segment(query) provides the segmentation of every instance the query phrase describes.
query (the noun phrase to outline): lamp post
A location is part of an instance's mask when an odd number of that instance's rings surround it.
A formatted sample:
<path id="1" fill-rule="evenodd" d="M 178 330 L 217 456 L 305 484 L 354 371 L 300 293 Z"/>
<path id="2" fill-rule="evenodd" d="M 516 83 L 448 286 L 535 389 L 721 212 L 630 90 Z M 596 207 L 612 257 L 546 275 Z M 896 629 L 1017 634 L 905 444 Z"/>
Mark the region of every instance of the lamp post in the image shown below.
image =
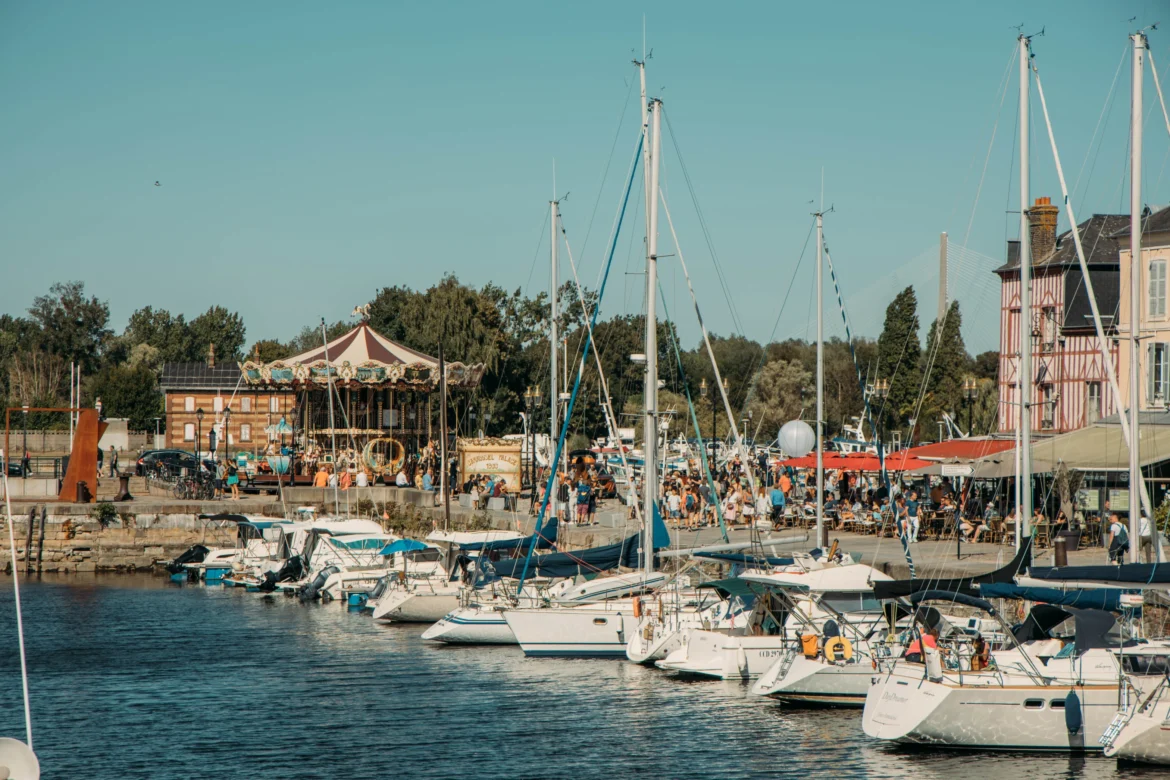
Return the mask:
<path id="1" fill-rule="evenodd" d="M 30 466 L 28 456 L 27 439 L 29 404 L 22 404 L 23 422 L 23 442 L 22 453 L 20 462 L 21 466 L 22 479 L 29 477 Z"/>
<path id="2" fill-rule="evenodd" d="M 156 417 L 155 416 L 154 420 L 156 424 L 156 432 L 155 437 L 154 446 L 157 450 L 159 447 L 158 441 L 160 434 L 160 423 L 162 418 Z"/>
<path id="3" fill-rule="evenodd" d="M 201 448 L 201 424 L 204 417 L 204 411 L 201 407 L 197 409 L 195 414 L 197 422 L 197 432 L 195 448 L 196 470 L 196 474 L 198 474 L 201 462 L 200 452 Z"/>
<path id="4" fill-rule="evenodd" d="M 881 429 L 877 432 L 879 440 L 884 441 L 884 404 L 889 395 L 890 387 L 888 379 L 883 378 L 877 380 L 874 385 L 874 393 L 876 397 L 882 401 L 882 413 L 878 415 L 878 421 Z"/>
<path id="5" fill-rule="evenodd" d="M 231 451 L 230 447 L 231 441 L 230 428 L 231 410 L 228 406 L 224 411 L 224 438 L 225 458 L 229 463 L 231 460 Z"/>
<path id="6" fill-rule="evenodd" d="M 972 411 L 973 403 L 978 394 L 978 386 L 974 377 L 969 376 L 964 379 L 962 390 L 967 402 L 967 411 L 968 435 L 973 434 L 972 425 Z"/>

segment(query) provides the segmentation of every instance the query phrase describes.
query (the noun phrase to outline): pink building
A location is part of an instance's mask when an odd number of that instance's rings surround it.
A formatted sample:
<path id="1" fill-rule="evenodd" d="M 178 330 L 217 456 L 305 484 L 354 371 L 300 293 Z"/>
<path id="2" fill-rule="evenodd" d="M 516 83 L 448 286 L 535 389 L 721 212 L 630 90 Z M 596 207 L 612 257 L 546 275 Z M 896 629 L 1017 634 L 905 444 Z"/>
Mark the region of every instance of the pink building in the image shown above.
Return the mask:
<path id="1" fill-rule="evenodd" d="M 1038 434 L 1056 434 L 1078 429 L 1117 412 L 1109 387 L 1092 320 L 1088 296 L 1071 231 L 1056 235 L 1058 208 L 1047 198 L 1039 198 L 1028 213 L 1032 246 L 1032 310 L 1024 320 L 1033 353 L 1033 431 Z M 1114 369 L 1118 371 L 1119 347 L 1116 338 L 1120 285 L 1119 243 L 1113 236 L 1128 226 L 1129 215 L 1095 215 L 1079 225 L 1086 259 L 1109 346 Z M 1006 263 L 995 271 L 1001 278 L 1000 356 L 999 371 L 999 432 L 1012 433 L 1018 425 L 1020 392 L 1019 381 L 1021 311 L 1020 302 L 1019 241 L 1009 241 Z"/>

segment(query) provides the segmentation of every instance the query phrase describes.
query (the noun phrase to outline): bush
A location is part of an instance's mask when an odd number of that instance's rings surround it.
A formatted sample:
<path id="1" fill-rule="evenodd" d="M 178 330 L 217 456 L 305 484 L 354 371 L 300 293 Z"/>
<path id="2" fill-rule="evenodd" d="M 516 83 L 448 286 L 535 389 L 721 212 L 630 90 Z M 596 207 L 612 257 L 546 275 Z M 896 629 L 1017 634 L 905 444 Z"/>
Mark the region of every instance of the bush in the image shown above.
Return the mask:
<path id="1" fill-rule="evenodd" d="M 104 529 L 108 527 L 118 515 L 117 509 L 115 508 L 114 504 L 108 501 L 103 501 L 96 504 L 91 511 L 91 517 Z"/>

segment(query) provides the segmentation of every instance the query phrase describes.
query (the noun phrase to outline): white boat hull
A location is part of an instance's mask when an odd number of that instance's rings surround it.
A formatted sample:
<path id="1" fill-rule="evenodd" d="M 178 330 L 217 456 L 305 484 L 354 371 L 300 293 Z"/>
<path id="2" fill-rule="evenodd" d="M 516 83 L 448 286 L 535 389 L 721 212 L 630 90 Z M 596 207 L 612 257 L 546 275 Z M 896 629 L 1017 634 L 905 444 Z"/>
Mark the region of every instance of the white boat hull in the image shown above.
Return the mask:
<path id="1" fill-rule="evenodd" d="M 693 630 L 688 631 L 681 647 L 655 664 L 660 668 L 682 674 L 717 678 L 746 680 L 760 676 L 784 654 L 786 642 L 781 636 L 750 636 L 728 635 L 717 631 Z"/>
<path id="2" fill-rule="evenodd" d="M 451 644 L 482 645 L 517 645 L 516 638 L 500 610 L 471 607 L 462 607 L 452 611 L 429 628 L 422 635 L 423 640 L 436 641 Z"/>
<path id="3" fill-rule="evenodd" d="M 525 654 L 529 656 L 562 657 L 625 657 L 629 637 L 636 628 L 637 621 L 633 616 L 631 602 L 592 607 L 517 609 L 504 610 L 504 617 Z"/>
<path id="4" fill-rule="evenodd" d="M 783 658 L 772 665 L 752 687 L 752 692 L 786 703 L 812 706 L 863 707 L 872 680 L 876 673 L 868 659 L 863 658 L 844 663 L 829 663 L 822 658 L 810 659 L 798 653 L 791 659 Z"/>
<path id="5" fill-rule="evenodd" d="M 423 590 L 390 590 L 383 594 L 374 609 L 373 618 L 378 621 L 389 622 L 411 622 L 434 623 L 459 607 L 459 592 L 457 587 L 435 591 Z"/>

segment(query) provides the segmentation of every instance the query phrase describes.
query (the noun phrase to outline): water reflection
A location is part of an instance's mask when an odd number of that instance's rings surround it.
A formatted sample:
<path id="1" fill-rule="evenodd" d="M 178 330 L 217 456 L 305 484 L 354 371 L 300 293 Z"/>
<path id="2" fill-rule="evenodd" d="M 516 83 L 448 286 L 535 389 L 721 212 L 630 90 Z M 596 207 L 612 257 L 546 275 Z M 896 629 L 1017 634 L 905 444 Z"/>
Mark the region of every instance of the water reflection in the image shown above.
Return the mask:
<path id="1" fill-rule="evenodd" d="M 527 659 L 514 647 L 452 648 L 422 643 L 419 626 L 381 626 L 336 604 L 307 606 L 280 595 L 266 597 L 236 589 L 173 584 L 155 577 L 45 578 L 23 587 L 36 743 L 48 778 L 99 777 L 379 778 L 402 775 L 414 778 L 619 777 L 631 775 L 678 778 L 853 777 L 963 780 L 1023 776 L 1033 780 L 1155 777 L 1158 770 L 1118 767 L 1110 759 L 905 750 L 865 740 L 856 711 L 790 709 L 749 696 L 747 686 L 728 682 L 686 682 L 647 668 L 610 660 Z M 0 734 L 22 734 L 18 654 L 13 637 L 0 645 Z M 0 620 L 13 625 L 10 579 L 0 590 Z"/>

